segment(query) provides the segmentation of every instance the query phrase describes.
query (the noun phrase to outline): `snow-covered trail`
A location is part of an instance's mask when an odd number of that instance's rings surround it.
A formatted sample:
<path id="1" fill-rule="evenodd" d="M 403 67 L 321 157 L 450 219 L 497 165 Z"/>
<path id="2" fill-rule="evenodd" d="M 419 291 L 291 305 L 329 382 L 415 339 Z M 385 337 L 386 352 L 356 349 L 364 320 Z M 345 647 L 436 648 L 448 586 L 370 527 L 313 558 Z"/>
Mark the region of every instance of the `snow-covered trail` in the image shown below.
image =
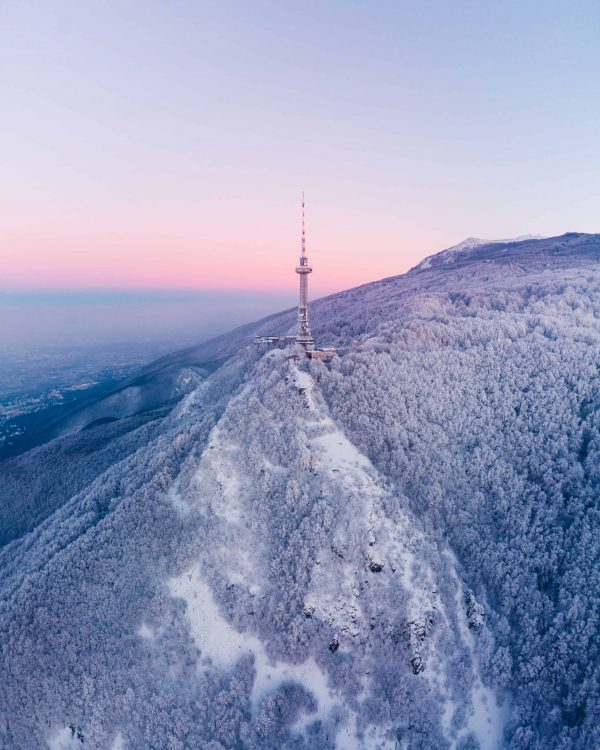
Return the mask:
<path id="1" fill-rule="evenodd" d="M 445 565 L 451 572 L 454 595 L 451 605 L 439 595 L 437 575 L 426 559 L 433 549 L 368 459 L 355 447 L 333 421 L 318 387 L 309 372 L 290 362 L 287 379 L 290 394 L 301 394 L 306 406 L 293 416 L 294 427 L 305 440 L 312 472 L 333 497 L 337 515 L 331 544 L 320 550 L 312 565 L 304 606 L 306 616 L 323 621 L 336 632 L 332 648 L 353 657 L 357 680 L 354 690 L 336 688 L 326 668 L 311 657 L 300 664 L 270 660 L 264 643 L 254 633 L 237 628 L 226 618 L 211 585 L 211 568 L 218 567 L 220 576 L 245 589 L 258 605 L 269 574 L 261 562 L 265 543 L 260 515 L 247 500 L 259 478 L 240 470 L 248 445 L 230 426 L 251 417 L 249 399 L 257 394 L 249 384 L 231 402 L 211 433 L 191 486 L 172 488 L 168 497 L 182 515 L 197 512 L 211 525 L 210 548 L 193 566 L 168 582 L 171 595 L 185 600 L 190 631 L 202 654 L 199 669 L 228 669 L 245 655 L 253 655 L 255 675 L 251 698 L 254 709 L 265 695 L 289 680 L 303 685 L 313 696 L 317 710 L 297 720 L 294 732 L 319 719 L 333 723 L 337 750 L 399 750 L 403 745 L 397 733 L 398 716 L 373 721 L 364 717 L 363 707 L 383 677 L 370 668 L 375 663 L 386 669 L 380 640 L 399 629 L 406 644 L 406 672 L 415 680 L 413 689 L 435 697 L 446 709 L 439 721 L 451 749 L 471 732 L 483 750 L 499 750 L 504 717 L 491 692 L 483 687 L 477 673 L 473 635 L 468 629 L 462 600 L 463 590 L 450 553 Z M 458 688 L 449 669 L 460 648 L 469 654 L 471 665 L 469 687 L 463 684 Z M 283 472 L 283 468 L 271 463 L 272 456 L 262 455 L 262 471 Z M 460 711 L 468 717 L 457 725 L 454 715 Z"/>
<path id="2" fill-rule="evenodd" d="M 428 546 L 422 532 L 416 528 L 411 518 L 395 509 L 393 520 L 385 513 L 386 505 L 390 505 L 391 496 L 384 479 L 370 462 L 335 424 L 310 374 L 293 364 L 292 369 L 296 387 L 304 394 L 310 417 L 305 422 L 315 463 L 321 471 L 330 475 L 346 498 L 346 512 L 339 524 L 334 548 L 323 551 L 312 575 L 313 587 L 305 602 L 310 609 L 339 628 L 341 648 L 347 639 L 368 638 L 368 617 L 361 610 L 361 593 L 366 587 L 382 589 L 375 597 L 386 602 L 386 577 L 400 577 L 402 588 L 409 594 L 408 617 L 414 654 L 412 660 L 415 670 L 423 668 L 422 674 L 445 699 L 447 705 L 448 729 L 455 702 L 445 689 L 446 676 L 426 668 L 425 660 L 444 663 L 435 631 L 440 629 L 439 617 L 445 618 L 445 627 L 451 627 L 444 605 L 436 591 L 435 575 L 418 554 Z M 463 735 L 473 732 L 483 750 L 497 750 L 501 747 L 503 727 L 506 719 L 505 711 L 497 706 L 493 692 L 482 685 L 478 674 L 472 634 L 469 630 L 462 604 L 463 587 L 457 573 L 454 556 L 448 551 L 455 595 L 456 619 L 460 636 L 469 649 L 474 666 L 471 684 L 471 709 L 466 731 L 449 737 L 454 747 Z M 354 562 L 362 557 L 370 573 L 377 571 L 376 577 L 356 566 Z M 380 741 L 380 726 L 374 734 L 375 744 L 363 746 L 386 747 Z M 364 743 L 368 740 L 369 728 L 365 728 Z M 432 619 L 437 620 L 435 628 L 430 628 Z"/>
<path id="3" fill-rule="evenodd" d="M 338 529 L 339 549 L 346 548 L 350 540 L 357 540 L 356 556 L 366 558 L 371 572 L 383 572 L 386 568 L 401 577 L 404 586 L 411 596 L 411 615 L 417 617 L 433 607 L 442 605 L 430 593 L 436 589 L 433 577 L 429 571 L 425 572 L 425 585 L 414 586 L 411 576 L 416 565 L 419 544 L 423 542 L 423 535 L 414 530 L 408 515 L 397 515 L 392 522 L 384 513 L 385 503 L 391 498 L 383 479 L 369 460 L 349 440 L 333 421 L 321 398 L 320 409 L 316 407 L 315 384 L 308 373 L 294 368 L 296 386 L 305 394 L 311 417 L 305 422 L 315 463 L 323 474 L 328 474 L 346 498 L 346 524 Z M 313 579 L 322 578 L 321 570 L 339 577 L 339 567 L 346 571 L 341 577 L 346 583 L 351 566 L 338 554 L 334 553 L 330 558 L 328 566 L 316 566 Z M 327 607 L 329 616 L 340 621 L 340 626 L 345 629 L 349 626 L 338 598 L 333 607 Z M 356 591 L 360 590 L 360 582 L 354 579 L 345 593 L 349 596 L 344 603 L 352 611 Z M 325 586 L 317 586 L 322 592 Z"/>

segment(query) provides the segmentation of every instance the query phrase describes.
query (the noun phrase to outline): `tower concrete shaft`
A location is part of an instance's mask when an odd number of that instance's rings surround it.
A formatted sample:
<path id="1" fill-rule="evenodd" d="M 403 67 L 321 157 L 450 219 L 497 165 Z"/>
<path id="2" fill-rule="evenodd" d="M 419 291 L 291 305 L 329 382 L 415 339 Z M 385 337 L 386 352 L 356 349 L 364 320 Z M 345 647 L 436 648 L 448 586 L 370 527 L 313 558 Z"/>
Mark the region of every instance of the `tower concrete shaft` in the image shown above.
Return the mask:
<path id="1" fill-rule="evenodd" d="M 308 317 L 308 276 L 312 271 L 306 255 L 305 223 L 304 210 L 305 206 L 304 199 L 304 193 L 302 193 L 302 220 L 301 251 L 299 263 L 295 270 L 300 275 L 300 291 L 298 311 L 298 333 L 295 341 L 306 349 L 312 349 L 314 343 L 310 329 Z"/>

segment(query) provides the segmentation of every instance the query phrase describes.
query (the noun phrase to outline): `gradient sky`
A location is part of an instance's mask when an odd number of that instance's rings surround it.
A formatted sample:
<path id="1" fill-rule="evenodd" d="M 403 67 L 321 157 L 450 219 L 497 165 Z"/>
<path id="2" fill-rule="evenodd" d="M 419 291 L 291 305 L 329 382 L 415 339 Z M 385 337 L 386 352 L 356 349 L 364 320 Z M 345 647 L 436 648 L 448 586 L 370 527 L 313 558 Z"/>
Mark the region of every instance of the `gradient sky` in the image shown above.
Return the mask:
<path id="1" fill-rule="evenodd" d="M 107 289 L 296 290 L 293 268 L 298 247 L 300 190 L 306 190 L 309 257 L 315 269 L 310 281 L 315 295 L 406 271 L 422 257 L 472 235 L 494 239 L 527 233 L 558 234 L 568 231 L 600 231 L 600 9 L 599 0 L 475 2 L 458 0 L 281 2 L 241 2 L 0 0 L 0 289 Z"/>

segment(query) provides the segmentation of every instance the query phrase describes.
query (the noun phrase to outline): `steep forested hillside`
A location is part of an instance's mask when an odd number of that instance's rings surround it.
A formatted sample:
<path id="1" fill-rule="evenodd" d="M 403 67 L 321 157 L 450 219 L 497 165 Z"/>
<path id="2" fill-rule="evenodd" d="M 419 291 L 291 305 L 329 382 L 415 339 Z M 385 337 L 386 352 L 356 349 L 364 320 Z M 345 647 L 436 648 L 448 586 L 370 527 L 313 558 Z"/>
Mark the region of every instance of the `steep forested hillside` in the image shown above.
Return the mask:
<path id="1" fill-rule="evenodd" d="M 128 400 L 119 396 L 57 422 L 56 439 L 0 466 L 0 747 L 13 749 L 318 749 L 594 750 L 600 746 L 599 714 L 600 236 L 572 234 L 557 238 L 470 246 L 395 277 L 319 300 L 312 307 L 313 330 L 319 342 L 341 348 L 330 362 L 290 360 L 290 350 L 258 351 L 251 342 L 254 332 L 286 332 L 295 322 L 290 310 L 159 362 L 143 375 L 148 412 L 113 411 L 111 424 L 102 423 L 103 411 Z M 191 367 L 198 378 L 174 389 Z"/>

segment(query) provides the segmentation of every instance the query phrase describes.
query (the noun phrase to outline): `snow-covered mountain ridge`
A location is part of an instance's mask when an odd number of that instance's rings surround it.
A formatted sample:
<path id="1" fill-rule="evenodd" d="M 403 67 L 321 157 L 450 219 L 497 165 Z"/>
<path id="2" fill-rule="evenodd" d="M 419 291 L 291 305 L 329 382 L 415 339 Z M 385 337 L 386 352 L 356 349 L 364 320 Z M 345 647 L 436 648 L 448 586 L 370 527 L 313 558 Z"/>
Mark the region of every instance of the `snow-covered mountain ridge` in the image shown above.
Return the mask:
<path id="1" fill-rule="evenodd" d="M 457 244 L 428 257 L 414 267 L 423 270 L 431 267 L 432 263 L 438 264 L 452 262 L 456 254 L 465 250 L 470 250 L 485 245 L 516 243 L 522 242 L 528 240 L 535 240 L 544 239 L 543 235 L 538 235 L 528 234 L 509 239 L 492 240 L 470 237 Z"/>
<path id="2" fill-rule="evenodd" d="M 5 543 L 0 552 L 0 748 L 200 748 L 207 750 L 358 748 L 564 750 L 598 747 L 598 597 L 595 573 L 599 550 L 598 487 L 600 480 L 600 235 L 569 235 L 559 238 L 480 246 L 461 252 L 459 261 L 376 282 L 315 302 L 312 307 L 314 331 L 320 342 L 340 346 L 341 355 L 329 363 L 292 361 L 284 349 L 261 354 L 251 343 L 255 331 L 279 332 L 293 325 L 295 311 L 287 311 L 151 365 L 142 376 L 156 394 L 152 407 L 163 409 L 72 432 L 0 465 L 0 521 Z M 190 366 L 204 374 L 175 400 L 168 384 L 161 395 L 153 384 Z"/>

